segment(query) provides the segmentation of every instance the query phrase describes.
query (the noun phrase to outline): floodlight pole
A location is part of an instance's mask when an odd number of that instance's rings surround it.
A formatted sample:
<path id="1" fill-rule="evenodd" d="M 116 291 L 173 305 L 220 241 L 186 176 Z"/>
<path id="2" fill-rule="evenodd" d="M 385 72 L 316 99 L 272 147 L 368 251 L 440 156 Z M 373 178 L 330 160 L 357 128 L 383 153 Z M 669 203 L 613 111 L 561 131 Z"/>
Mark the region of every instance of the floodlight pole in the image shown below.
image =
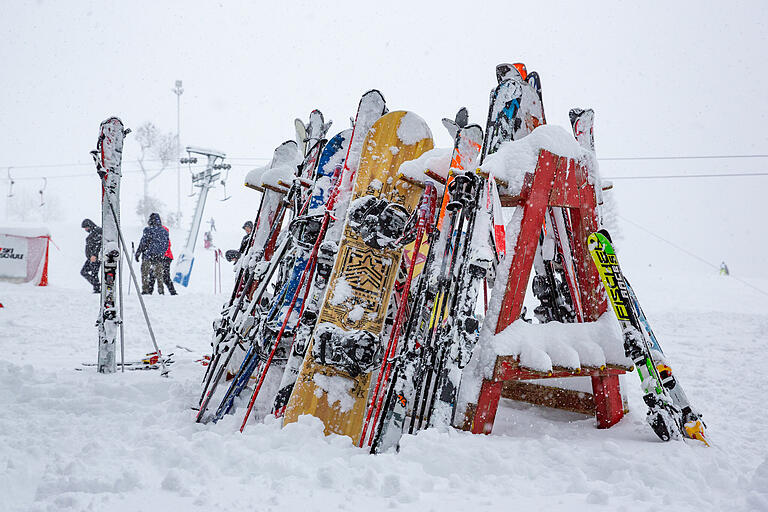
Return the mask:
<path id="1" fill-rule="evenodd" d="M 183 91 L 181 80 L 176 80 L 174 89 L 171 89 L 177 97 L 177 126 L 176 143 L 177 153 L 176 157 L 177 161 L 177 221 L 180 220 L 181 215 L 180 198 L 181 190 L 180 163 L 179 159 L 180 141 L 180 98 Z"/>

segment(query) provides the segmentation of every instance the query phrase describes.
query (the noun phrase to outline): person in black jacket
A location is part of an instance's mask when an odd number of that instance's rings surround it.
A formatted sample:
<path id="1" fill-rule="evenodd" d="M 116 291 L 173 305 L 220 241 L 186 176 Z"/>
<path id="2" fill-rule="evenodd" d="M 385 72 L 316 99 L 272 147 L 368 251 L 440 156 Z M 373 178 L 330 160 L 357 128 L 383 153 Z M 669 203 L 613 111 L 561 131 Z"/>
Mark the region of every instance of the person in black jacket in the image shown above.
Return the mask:
<path id="1" fill-rule="evenodd" d="M 158 279 L 158 293 L 163 294 L 162 282 L 163 274 L 163 263 L 169 242 L 168 232 L 163 227 L 161 219 L 158 213 L 152 213 L 149 218 L 148 222 L 148 226 L 144 228 L 142 237 L 136 252 L 135 257 L 138 263 L 140 256 L 143 256 L 141 268 L 142 274 L 142 294 L 152 294 L 154 286 L 154 281 Z"/>
<path id="2" fill-rule="evenodd" d="M 239 250 L 226 250 L 225 257 L 229 262 L 236 263 L 243 254 L 247 251 L 250 238 L 252 230 L 254 226 L 252 221 L 247 220 L 242 227 L 245 231 L 247 233 L 243 236 Z"/>
<path id="3" fill-rule="evenodd" d="M 93 293 L 100 293 L 99 270 L 100 272 L 100 256 L 102 241 L 102 229 L 91 220 L 87 218 L 82 221 L 81 226 L 88 234 L 86 239 L 85 250 L 86 260 L 81 270 L 81 274 L 93 287 Z"/>
<path id="4" fill-rule="evenodd" d="M 247 220 L 242 227 L 246 233 L 242 239 L 240 248 L 239 250 L 240 254 L 244 254 L 248 247 L 248 243 L 254 226 L 252 221 Z"/>

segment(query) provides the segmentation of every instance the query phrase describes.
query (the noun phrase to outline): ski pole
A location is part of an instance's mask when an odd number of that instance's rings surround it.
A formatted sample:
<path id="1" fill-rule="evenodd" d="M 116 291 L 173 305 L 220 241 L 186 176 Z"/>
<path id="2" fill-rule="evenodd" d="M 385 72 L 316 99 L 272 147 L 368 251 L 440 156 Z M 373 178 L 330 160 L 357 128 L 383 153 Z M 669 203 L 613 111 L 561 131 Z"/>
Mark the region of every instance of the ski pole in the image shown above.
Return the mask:
<path id="1" fill-rule="evenodd" d="M 158 355 L 158 360 L 160 363 L 163 370 L 160 375 L 167 377 L 169 371 L 166 367 L 161 351 L 158 346 L 147 312 L 142 295 L 138 293 L 137 294 L 153 346 Z M 109 205 L 111 211 L 116 224 L 120 243 L 125 248 L 125 243 L 118 219 L 113 205 L 107 194 L 102 197 L 104 197 Z M 133 283 L 137 290 L 139 289 L 138 282 L 131 262 L 127 254 L 123 253 L 127 261 Z"/>
<path id="2" fill-rule="evenodd" d="M 475 227 L 477 204 L 478 206 L 481 197 L 482 187 L 478 186 L 471 204 L 464 204 L 463 209 L 475 210 L 470 215 L 467 224 L 464 241 L 462 258 L 459 269 L 459 280 L 454 283 L 451 295 L 451 301 L 448 311 L 455 311 L 458 305 L 459 294 L 467 292 L 467 286 L 461 287 L 460 283 L 469 275 L 467 267 L 469 259 L 472 240 Z M 439 386 L 443 379 L 442 372 L 448 352 L 447 344 L 443 343 L 436 348 L 440 351 L 439 363 L 435 370 L 435 380 L 432 389 L 426 420 L 427 427 L 429 426 L 437 397 Z M 453 327 L 454 320 L 450 317 L 446 317 L 443 321 L 440 327 L 440 338 Z M 423 417 L 424 411 L 422 407 L 422 417 L 419 418 L 419 430 L 421 427 L 421 421 L 425 419 Z"/>
<path id="3" fill-rule="evenodd" d="M 135 249 L 134 242 L 132 242 L 131 245 L 131 259 L 133 259 L 135 255 Z M 131 291 L 131 287 L 132 281 L 130 280 L 127 282 L 129 283 L 128 286 L 127 294 L 130 295 Z"/>
<path id="4" fill-rule="evenodd" d="M 124 309 L 122 288 L 123 284 L 123 275 L 122 260 L 118 260 L 118 284 L 119 300 L 120 330 L 120 341 L 121 363 L 121 372 L 125 372 L 124 343 Z M 122 253 L 124 249 L 121 243 L 117 249 Z"/>
<path id="5" fill-rule="evenodd" d="M 392 366 L 391 358 L 394 358 L 399 338 L 399 333 L 408 301 L 408 296 L 413 275 L 421 246 L 422 239 L 427 226 L 427 219 L 428 211 L 434 211 L 435 187 L 428 182 L 423 198 L 419 207 L 419 215 L 417 223 L 417 231 L 413 254 L 402 294 L 402 299 L 395 318 L 386 352 L 383 358 L 376 384 L 372 395 L 359 441 L 359 446 L 362 447 L 364 443 L 371 417 L 375 408 L 375 415 L 373 421 L 373 426 L 377 423 L 385 394 L 378 395 L 383 386 L 386 387 Z M 368 444 L 371 445 L 376 430 L 372 428 Z"/>

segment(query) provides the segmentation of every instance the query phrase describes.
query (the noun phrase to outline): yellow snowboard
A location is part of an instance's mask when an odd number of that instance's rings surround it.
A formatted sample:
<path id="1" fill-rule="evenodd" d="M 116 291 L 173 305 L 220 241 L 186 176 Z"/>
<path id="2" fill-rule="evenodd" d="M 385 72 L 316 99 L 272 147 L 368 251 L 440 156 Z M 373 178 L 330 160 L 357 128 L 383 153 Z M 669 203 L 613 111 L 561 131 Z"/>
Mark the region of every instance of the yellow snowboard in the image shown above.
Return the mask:
<path id="1" fill-rule="evenodd" d="M 301 414 L 310 414 L 323 420 L 326 435 L 333 433 L 349 436 L 356 444 L 359 439 L 366 407 L 372 373 L 363 373 L 354 377 L 341 368 L 320 364 L 313 354 L 313 344 L 320 344 L 319 332 L 331 330 L 335 332 L 352 333 L 362 330 L 380 336 L 383 329 L 387 309 L 402 255 L 402 248 L 390 249 L 377 249 L 367 246 L 347 221 L 322 307 L 296 383 L 286 408 L 284 424 L 295 422 Z M 402 205 L 410 214 L 418 204 L 423 189 L 396 177 L 400 164 L 418 157 L 424 152 L 433 148 L 431 133 L 423 119 L 411 112 L 397 111 L 382 116 L 372 127 L 365 139 L 351 201 L 370 195 Z"/>

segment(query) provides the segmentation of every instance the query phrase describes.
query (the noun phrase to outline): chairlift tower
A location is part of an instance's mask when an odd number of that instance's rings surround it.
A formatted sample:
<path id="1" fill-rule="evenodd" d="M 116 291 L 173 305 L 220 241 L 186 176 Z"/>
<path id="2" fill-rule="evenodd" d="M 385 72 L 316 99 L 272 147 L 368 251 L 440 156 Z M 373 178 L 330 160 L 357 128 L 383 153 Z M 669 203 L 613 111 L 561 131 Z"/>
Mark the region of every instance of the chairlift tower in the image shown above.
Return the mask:
<path id="1" fill-rule="evenodd" d="M 221 176 L 221 171 L 226 169 L 227 175 L 231 165 L 223 163 L 226 154 L 217 150 L 191 146 L 187 146 L 186 150 L 189 156 L 181 159 L 180 164 L 192 164 L 197 163 L 197 157 L 191 156 L 195 154 L 207 157 L 207 164 L 203 171 L 191 174 L 193 187 L 200 188 L 193 217 L 185 245 L 176 261 L 175 272 L 173 280 L 187 288 L 194 260 L 194 251 L 209 190 L 214 187 Z M 226 179 L 220 181 L 225 184 Z"/>

